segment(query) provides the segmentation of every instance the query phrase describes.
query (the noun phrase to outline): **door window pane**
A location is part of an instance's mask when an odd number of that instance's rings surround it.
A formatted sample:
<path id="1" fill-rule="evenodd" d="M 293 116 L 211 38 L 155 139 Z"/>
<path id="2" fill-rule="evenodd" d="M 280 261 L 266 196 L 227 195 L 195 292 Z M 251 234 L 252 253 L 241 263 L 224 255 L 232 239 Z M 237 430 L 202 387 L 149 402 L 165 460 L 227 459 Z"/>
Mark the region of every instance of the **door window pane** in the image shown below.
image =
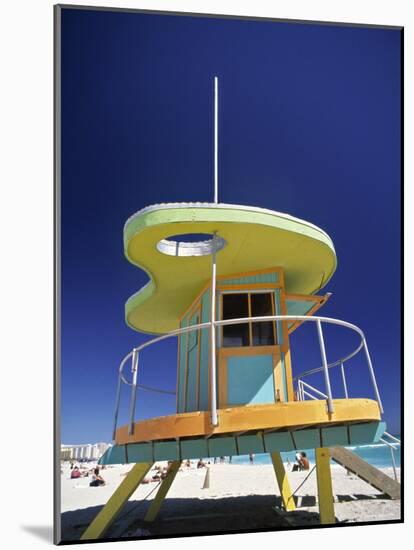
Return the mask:
<path id="1" fill-rule="evenodd" d="M 252 323 L 252 327 L 253 341 L 252 345 L 256 346 L 265 345 L 275 345 L 274 328 L 274 324 L 271 320 L 270 322 L 262 322 Z M 251 316 L 254 317 L 269 316 L 273 315 L 272 302 L 272 297 L 271 293 L 252 293 L 250 297 L 251 299 Z"/>
<path id="2" fill-rule="evenodd" d="M 248 303 L 248 294 L 223 294 L 223 319 L 227 319 L 244 318 L 249 316 Z M 243 324 L 223 326 L 223 347 L 234 347 L 249 346 L 249 326 L 248 322 Z"/>

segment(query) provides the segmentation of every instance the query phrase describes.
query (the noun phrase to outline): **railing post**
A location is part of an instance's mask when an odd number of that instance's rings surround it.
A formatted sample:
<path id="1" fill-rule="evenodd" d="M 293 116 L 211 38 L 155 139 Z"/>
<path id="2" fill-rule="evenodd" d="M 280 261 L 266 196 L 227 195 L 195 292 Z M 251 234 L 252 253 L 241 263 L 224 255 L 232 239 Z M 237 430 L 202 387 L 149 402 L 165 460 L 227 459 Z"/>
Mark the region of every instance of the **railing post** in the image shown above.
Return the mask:
<path id="1" fill-rule="evenodd" d="M 395 481 L 398 481 L 398 478 L 396 469 L 396 465 L 394 453 L 394 449 L 392 445 L 390 445 L 391 456 L 392 460 L 394 476 L 395 477 Z"/>
<path id="2" fill-rule="evenodd" d="M 395 480 L 398 481 L 398 477 L 397 475 L 395 458 L 394 454 L 394 450 L 395 450 L 392 443 L 390 443 L 382 437 L 380 440 L 382 442 L 387 446 L 388 446 L 390 450 L 393 468 L 394 476 Z M 383 435 L 387 435 L 385 431 Z"/>
<path id="3" fill-rule="evenodd" d="M 217 409 L 216 380 L 216 327 L 215 323 L 216 317 L 216 240 L 217 234 L 214 230 L 212 245 L 213 249 L 212 260 L 212 273 L 211 296 L 211 374 L 210 378 L 211 384 L 211 423 L 214 427 L 218 425 Z M 218 78 L 216 75 L 214 78 L 214 203 L 218 205 Z"/>
<path id="4" fill-rule="evenodd" d="M 299 389 L 299 396 L 301 401 L 304 401 L 303 386 L 302 381 L 300 380 L 298 381 Z"/>
<path id="5" fill-rule="evenodd" d="M 374 390 L 379 407 L 381 413 L 383 414 L 384 412 L 379 392 L 377 384 L 375 375 L 372 364 L 371 358 L 368 349 L 365 337 L 364 336 L 363 343 L 364 349 L 367 361 L 370 374 Z"/>
<path id="6" fill-rule="evenodd" d="M 320 347 L 321 355 L 323 366 L 325 380 L 325 384 L 326 390 L 328 397 L 327 402 L 328 400 L 328 411 L 331 415 L 334 411 L 330 382 L 326 353 L 323 334 L 322 329 L 321 322 L 318 318 L 317 322 L 317 327 Z"/>
<path id="7" fill-rule="evenodd" d="M 138 365 L 139 353 L 134 348 L 132 358 L 132 373 L 133 375 L 132 380 L 131 397 L 130 404 L 129 427 L 129 435 L 133 434 L 135 411 L 136 400 L 137 384 Z"/>
<path id="8" fill-rule="evenodd" d="M 212 247 L 213 245 L 212 264 L 212 273 L 211 296 L 211 374 L 211 423 L 214 427 L 218 425 L 217 408 L 216 381 L 216 331 L 215 327 L 216 311 L 216 237 L 216 233 L 214 233 Z"/>
<path id="9" fill-rule="evenodd" d="M 118 381 L 116 395 L 116 399 L 115 410 L 113 428 L 112 439 L 115 440 L 116 435 L 116 431 L 118 418 L 120 402 L 121 388 L 122 383 L 121 376 L 121 372 L 119 371 L 118 377 Z"/>
<path id="10" fill-rule="evenodd" d="M 344 366 L 342 362 L 341 365 L 341 370 L 343 385 L 344 386 L 345 398 L 348 399 L 348 390 L 346 382 L 345 375 Z"/>

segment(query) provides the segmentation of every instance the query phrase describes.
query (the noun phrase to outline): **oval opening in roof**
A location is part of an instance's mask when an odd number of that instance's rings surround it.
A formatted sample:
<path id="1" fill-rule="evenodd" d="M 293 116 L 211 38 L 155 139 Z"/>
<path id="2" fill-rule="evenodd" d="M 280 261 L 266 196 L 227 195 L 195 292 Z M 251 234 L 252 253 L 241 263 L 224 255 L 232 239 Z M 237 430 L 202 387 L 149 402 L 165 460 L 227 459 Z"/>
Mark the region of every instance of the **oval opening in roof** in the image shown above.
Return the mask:
<path id="1" fill-rule="evenodd" d="M 156 246 L 159 252 L 167 255 L 181 257 L 204 256 L 209 255 L 224 248 L 226 241 L 220 237 L 215 236 L 211 234 L 201 234 L 187 233 L 189 234 L 176 235 L 168 237 L 159 241 Z"/>

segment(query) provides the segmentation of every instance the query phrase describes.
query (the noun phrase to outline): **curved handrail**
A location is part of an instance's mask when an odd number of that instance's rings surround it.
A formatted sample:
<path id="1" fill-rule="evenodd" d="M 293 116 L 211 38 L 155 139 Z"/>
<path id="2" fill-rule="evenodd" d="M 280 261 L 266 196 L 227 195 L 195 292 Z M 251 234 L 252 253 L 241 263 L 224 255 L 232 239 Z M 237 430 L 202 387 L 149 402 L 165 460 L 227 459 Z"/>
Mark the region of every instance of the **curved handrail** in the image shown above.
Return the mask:
<path id="1" fill-rule="evenodd" d="M 329 369 L 347 361 L 359 353 L 364 345 L 365 336 L 362 330 L 355 325 L 344 321 L 327 317 L 296 315 L 271 315 L 273 316 L 251 317 L 214 321 L 215 326 L 238 324 L 243 324 L 251 322 L 282 321 L 318 321 L 343 326 L 357 332 L 361 337 L 361 341 L 357 348 L 348 355 L 332 363 L 327 364 Z M 128 359 L 132 356 L 134 351 L 139 352 L 149 346 L 169 338 L 197 330 L 211 328 L 212 322 L 207 322 L 180 328 L 147 341 L 135 348 L 122 359 L 119 369 L 120 374 L 124 383 L 128 385 L 132 385 L 123 377 L 123 368 Z M 301 377 L 322 371 L 324 367 L 319 367 L 302 373 L 293 378 L 293 381 Z"/>
<path id="2" fill-rule="evenodd" d="M 123 370 L 124 366 L 129 358 L 132 357 L 133 353 L 133 351 L 132 351 L 128 353 L 122 360 L 119 367 L 119 375 L 124 383 L 128 385 L 131 385 L 131 383 L 126 380 L 123 375 Z"/>
<path id="3" fill-rule="evenodd" d="M 327 365 L 327 369 L 332 368 L 345 363 L 351 359 L 355 356 L 360 352 L 364 345 L 364 341 L 363 338 L 357 348 L 352 352 L 343 358 L 340 359 Z M 312 369 L 295 376 L 292 380 L 295 381 L 309 375 L 319 372 L 323 371 L 324 367 L 318 367 L 313 369 Z"/>
<path id="4" fill-rule="evenodd" d="M 130 431 L 132 428 L 135 405 L 135 398 L 137 386 L 137 369 L 139 353 L 144 349 L 154 344 L 169 338 L 195 331 L 218 326 L 234 325 L 255 322 L 265 322 L 274 321 L 284 322 L 289 321 L 316 322 L 317 326 L 323 366 L 298 375 L 292 380 L 296 380 L 316 372 L 324 371 L 327 391 L 328 411 L 333 413 L 333 404 L 329 378 L 328 369 L 338 365 L 342 365 L 357 354 L 363 347 L 365 353 L 376 397 L 381 413 L 383 413 L 383 409 L 364 333 L 358 326 L 348 322 L 328 317 L 297 315 L 272 315 L 268 316 L 248 317 L 215 321 L 210 321 L 176 329 L 147 341 L 136 347 L 123 358 L 120 364 L 118 382 L 114 423 L 114 434 L 116 429 L 122 383 L 132 386 L 130 417 Z M 345 357 L 329 364 L 327 363 L 321 323 L 332 324 L 348 328 L 359 334 L 361 341 L 357 348 Z M 123 370 L 126 363 L 131 356 L 133 378 L 132 382 L 127 381 L 124 376 Z"/>

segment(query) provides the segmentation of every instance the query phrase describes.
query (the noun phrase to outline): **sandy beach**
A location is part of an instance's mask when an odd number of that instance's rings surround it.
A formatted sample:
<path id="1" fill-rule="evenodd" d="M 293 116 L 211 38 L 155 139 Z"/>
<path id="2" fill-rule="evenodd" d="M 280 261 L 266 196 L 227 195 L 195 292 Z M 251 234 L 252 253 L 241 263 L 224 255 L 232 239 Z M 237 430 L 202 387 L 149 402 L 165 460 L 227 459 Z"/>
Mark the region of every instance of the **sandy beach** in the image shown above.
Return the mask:
<path id="1" fill-rule="evenodd" d="M 195 460 L 191 468 L 183 467 L 178 473 L 155 522 L 150 524 L 143 522 L 144 515 L 157 490 L 158 482 L 142 485 L 136 490 L 107 534 L 107 538 L 127 536 L 157 536 L 171 534 L 226 532 L 239 530 L 282 529 L 291 527 L 319 524 L 316 471 L 312 472 L 304 482 L 309 472 L 288 472 L 291 489 L 295 494 L 296 511 L 287 513 L 283 511 L 273 468 L 270 464 L 258 465 L 210 464 L 209 488 L 203 489 L 207 469 L 197 469 Z M 101 471 L 107 485 L 100 487 L 89 487 L 90 478 L 70 479 L 69 463 L 62 466 L 61 483 L 62 539 L 67 540 L 77 540 L 122 481 L 132 464 L 107 467 Z M 332 465 L 332 475 L 337 523 L 369 522 L 400 519 L 400 501 L 390 499 L 354 475 L 349 475 L 342 466 Z M 382 471 L 392 477 L 393 473 L 390 467 Z"/>

